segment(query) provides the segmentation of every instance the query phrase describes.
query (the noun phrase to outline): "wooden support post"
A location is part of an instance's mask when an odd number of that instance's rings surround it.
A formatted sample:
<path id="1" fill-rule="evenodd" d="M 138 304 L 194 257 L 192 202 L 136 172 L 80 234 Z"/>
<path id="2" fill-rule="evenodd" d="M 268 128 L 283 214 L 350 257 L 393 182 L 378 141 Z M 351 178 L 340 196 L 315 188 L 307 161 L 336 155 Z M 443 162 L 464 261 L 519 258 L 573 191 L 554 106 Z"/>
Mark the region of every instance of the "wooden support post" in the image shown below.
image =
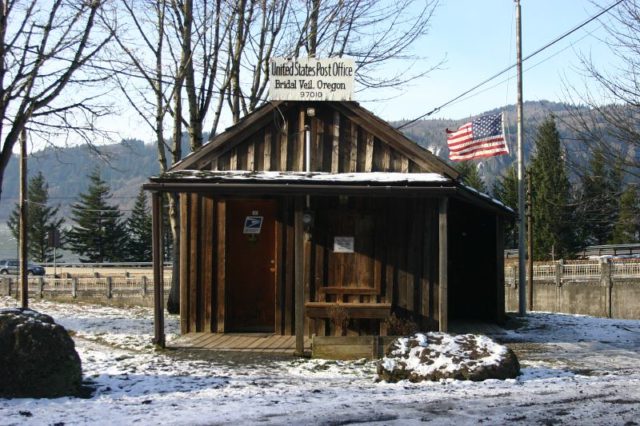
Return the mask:
<path id="1" fill-rule="evenodd" d="M 113 283 L 111 275 L 106 277 L 107 296 L 108 299 L 111 299 L 113 294 Z"/>
<path id="2" fill-rule="evenodd" d="M 161 348 L 165 348 L 164 315 L 164 303 L 163 262 L 162 225 L 163 221 L 162 212 L 161 194 L 155 191 L 152 195 L 152 248 L 153 270 L 154 294 L 154 339 L 153 343 Z"/>
<path id="3" fill-rule="evenodd" d="M 497 216 L 495 221 L 496 225 L 496 294 L 496 316 L 495 320 L 499 322 L 503 322 L 505 318 L 505 289 L 504 266 L 504 218 L 500 216 Z"/>
<path id="4" fill-rule="evenodd" d="M 438 291 L 439 313 L 439 332 L 445 332 L 448 330 L 448 245 L 448 226 L 447 221 L 448 199 L 444 198 L 439 201 L 439 282 Z"/>
<path id="5" fill-rule="evenodd" d="M 225 325 L 226 277 L 226 200 L 217 200 L 216 205 L 217 249 L 216 247 L 217 257 L 217 274 L 216 281 L 217 285 L 216 302 L 216 333 L 225 333 Z"/>
<path id="6" fill-rule="evenodd" d="M 295 242 L 294 257 L 295 267 L 295 325 L 296 347 L 295 354 L 298 356 L 304 356 L 304 276 L 303 272 L 304 262 L 304 247 L 303 212 L 303 198 L 296 198 L 295 203 L 294 224 Z"/>
<path id="7" fill-rule="evenodd" d="M 24 128 L 20 135 L 20 168 L 19 166 L 20 182 L 19 211 L 19 272 L 18 270 L 21 286 L 21 306 L 24 310 L 28 308 L 28 274 L 27 267 L 28 263 L 27 258 L 27 231 L 28 227 L 27 200 L 27 138 L 26 131 Z"/>

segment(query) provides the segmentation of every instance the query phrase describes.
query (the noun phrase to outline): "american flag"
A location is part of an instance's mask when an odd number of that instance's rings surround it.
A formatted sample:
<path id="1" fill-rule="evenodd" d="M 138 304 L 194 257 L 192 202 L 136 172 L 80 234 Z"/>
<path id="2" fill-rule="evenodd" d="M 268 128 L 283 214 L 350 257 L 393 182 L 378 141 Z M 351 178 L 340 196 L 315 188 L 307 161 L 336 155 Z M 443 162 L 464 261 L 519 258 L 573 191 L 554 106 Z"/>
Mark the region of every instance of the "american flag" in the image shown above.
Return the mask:
<path id="1" fill-rule="evenodd" d="M 479 158 L 483 158 L 507 154 L 509 153 L 504 134 L 502 123 L 502 114 L 492 114 L 479 117 L 472 121 L 464 124 L 457 131 L 446 130 L 447 134 L 447 141 L 450 153 L 449 156 L 452 161 L 461 161 Z"/>

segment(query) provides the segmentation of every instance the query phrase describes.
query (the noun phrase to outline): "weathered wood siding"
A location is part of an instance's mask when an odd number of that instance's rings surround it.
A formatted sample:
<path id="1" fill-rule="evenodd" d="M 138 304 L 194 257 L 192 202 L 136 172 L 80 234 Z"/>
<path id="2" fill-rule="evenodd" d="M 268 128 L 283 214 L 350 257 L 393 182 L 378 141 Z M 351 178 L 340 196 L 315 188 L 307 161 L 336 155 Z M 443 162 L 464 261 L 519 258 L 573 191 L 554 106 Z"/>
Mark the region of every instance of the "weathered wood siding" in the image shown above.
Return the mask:
<path id="1" fill-rule="evenodd" d="M 315 226 L 304 244 L 304 272 L 305 302 L 336 302 L 368 306 L 391 305 L 393 312 L 415 322 L 425 329 L 434 329 L 437 325 L 437 200 L 423 199 L 404 199 L 311 197 L 311 206 L 316 215 Z M 181 194 L 181 333 L 208 331 L 224 332 L 225 315 L 225 248 L 224 199 L 195 194 Z M 293 198 L 280 198 L 276 241 L 278 256 L 276 291 L 276 334 L 294 335 L 294 221 Z M 350 320 L 345 330 L 329 318 L 305 318 L 305 334 L 330 335 L 349 335 L 386 334 L 387 322 L 372 315 L 372 319 L 356 318 Z M 355 242 L 354 253 L 334 253 L 334 236 L 353 236 Z"/>
<path id="2" fill-rule="evenodd" d="M 311 141 L 311 170 L 337 173 L 352 172 L 427 172 L 424 168 L 417 164 L 407 155 L 391 147 L 384 141 L 366 130 L 344 114 L 322 105 L 317 105 L 315 117 L 307 118 L 310 127 Z M 278 115 L 266 126 L 258 129 L 243 140 L 236 142 L 228 150 L 222 149 L 211 159 L 201 164 L 202 168 L 215 170 L 304 171 L 304 123 L 305 117 L 298 108 L 291 108 Z"/>
<path id="3" fill-rule="evenodd" d="M 437 292 L 437 209 L 435 200 L 421 199 L 383 199 L 350 197 L 346 199 L 312 199 L 312 210 L 316 212 L 316 221 L 309 247 L 309 261 L 306 266 L 310 284 L 309 300 L 315 302 L 328 302 L 374 304 L 391 304 L 393 312 L 415 322 L 424 328 L 434 328 L 437 315 L 437 302 L 434 297 Z M 386 322 L 375 319 L 351 319 L 346 335 L 371 334 L 386 334 Z M 310 332 L 320 335 L 339 335 L 344 331 L 330 319 L 316 319 L 311 326 Z M 354 253 L 335 253 L 333 249 L 335 236 L 354 236 Z"/>
<path id="4" fill-rule="evenodd" d="M 195 194 L 180 194 L 180 210 L 181 214 L 180 229 L 181 234 L 180 247 L 181 256 L 180 261 L 180 295 L 181 333 L 194 332 L 207 332 L 216 331 L 217 299 L 218 295 L 216 283 L 219 278 L 219 262 L 217 258 L 219 252 L 224 253 L 223 246 L 218 245 L 218 210 L 216 202 L 212 197 Z"/>

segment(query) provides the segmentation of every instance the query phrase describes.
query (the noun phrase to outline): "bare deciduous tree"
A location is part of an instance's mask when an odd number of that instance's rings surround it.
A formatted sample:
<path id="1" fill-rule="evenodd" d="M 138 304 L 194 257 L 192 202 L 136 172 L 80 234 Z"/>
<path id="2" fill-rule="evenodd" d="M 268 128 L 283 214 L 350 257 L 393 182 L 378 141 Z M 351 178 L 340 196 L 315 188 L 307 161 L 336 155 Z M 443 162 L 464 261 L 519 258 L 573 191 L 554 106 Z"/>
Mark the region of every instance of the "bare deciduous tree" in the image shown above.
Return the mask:
<path id="1" fill-rule="evenodd" d="M 412 65 L 419 59 L 411 53 L 411 46 L 428 33 L 430 20 L 437 5 L 438 0 L 403 0 L 397 1 L 359 0 L 329 1 L 317 0 L 240 0 L 236 9 L 237 21 L 233 34 L 234 42 L 229 44 L 232 83 L 225 93 L 234 122 L 254 109 L 266 99 L 266 89 L 269 77 L 269 62 L 274 56 L 289 57 L 311 56 L 324 57 L 352 57 L 356 63 L 356 80 L 362 89 L 399 88 L 407 83 L 432 71 L 438 64 L 414 71 Z M 244 81 L 241 71 L 248 75 Z"/>
<path id="2" fill-rule="evenodd" d="M 108 108 L 95 100 L 99 92 L 91 89 L 97 82 L 106 78 L 103 74 L 84 72 L 109 40 L 109 36 L 101 33 L 95 27 L 96 14 L 103 6 L 104 1 L 42 0 L 0 0 L 0 140 L 2 144 L 0 152 L 0 191 L 2 187 L 3 177 L 14 147 L 22 131 L 27 128 L 33 137 L 39 137 L 46 141 L 74 132 L 87 141 L 95 129 L 95 120 L 108 112 Z"/>
<path id="3" fill-rule="evenodd" d="M 610 36 L 605 40 L 618 62 L 615 67 L 608 64 L 605 68 L 589 55 L 583 55 L 581 62 L 587 81 L 584 88 L 567 85 L 567 94 L 575 106 L 570 111 L 570 119 L 567 124 L 578 134 L 580 139 L 591 152 L 600 152 L 612 164 L 616 163 L 622 165 L 628 174 L 639 176 L 640 170 L 640 3 L 636 0 L 628 0 L 623 2 L 610 12 L 611 20 L 603 22 Z"/>

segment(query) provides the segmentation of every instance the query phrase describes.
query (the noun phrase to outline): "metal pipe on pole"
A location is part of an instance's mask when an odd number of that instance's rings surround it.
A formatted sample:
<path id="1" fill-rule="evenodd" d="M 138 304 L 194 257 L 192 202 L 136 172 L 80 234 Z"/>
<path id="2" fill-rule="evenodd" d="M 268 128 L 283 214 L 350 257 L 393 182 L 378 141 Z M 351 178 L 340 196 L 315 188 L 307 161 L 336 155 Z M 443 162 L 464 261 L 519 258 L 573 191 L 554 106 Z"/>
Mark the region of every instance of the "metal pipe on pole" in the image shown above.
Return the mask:
<path id="1" fill-rule="evenodd" d="M 518 277 L 519 293 L 519 315 L 526 315 L 526 272 L 525 219 L 524 165 L 523 144 L 523 96 L 522 73 L 522 49 L 521 26 L 521 13 L 520 0 L 514 0 L 516 4 L 516 35 L 517 73 L 517 102 L 516 106 L 517 114 L 517 162 L 518 190 L 518 206 L 519 232 L 518 257 L 519 273 Z"/>

